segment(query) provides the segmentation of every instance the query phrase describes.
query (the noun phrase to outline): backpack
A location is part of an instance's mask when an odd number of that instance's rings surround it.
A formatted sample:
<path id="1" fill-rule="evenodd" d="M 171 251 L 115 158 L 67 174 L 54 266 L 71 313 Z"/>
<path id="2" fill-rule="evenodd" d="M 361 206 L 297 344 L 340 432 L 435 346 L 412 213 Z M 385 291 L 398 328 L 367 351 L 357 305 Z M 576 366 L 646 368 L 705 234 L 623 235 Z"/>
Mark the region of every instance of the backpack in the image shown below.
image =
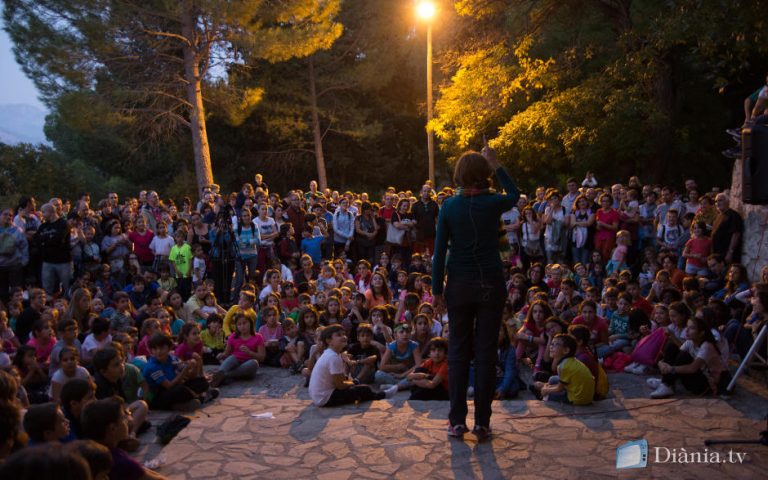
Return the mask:
<path id="1" fill-rule="evenodd" d="M 13 256 L 16 250 L 16 240 L 13 234 L 9 232 L 0 233 L 0 255 L 5 256 Z"/>
<path id="2" fill-rule="evenodd" d="M 179 415 L 175 415 L 164 422 L 156 428 L 156 433 L 159 443 L 166 445 L 180 432 L 190 424 L 191 420 L 187 417 Z"/>

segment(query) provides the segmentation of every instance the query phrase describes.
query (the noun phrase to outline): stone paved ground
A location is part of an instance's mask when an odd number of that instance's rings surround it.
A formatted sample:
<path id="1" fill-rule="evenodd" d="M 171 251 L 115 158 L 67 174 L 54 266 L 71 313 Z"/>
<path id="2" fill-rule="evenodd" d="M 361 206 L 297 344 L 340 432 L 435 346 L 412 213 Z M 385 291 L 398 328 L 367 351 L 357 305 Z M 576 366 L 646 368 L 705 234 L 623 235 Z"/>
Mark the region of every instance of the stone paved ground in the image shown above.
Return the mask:
<path id="1" fill-rule="evenodd" d="M 662 446 L 688 452 L 719 452 L 725 457 L 730 447 L 705 447 L 703 441 L 708 438 L 755 438 L 767 426 L 764 417 L 768 412 L 768 391 L 764 376 L 742 378 L 732 399 L 680 397 L 664 400 L 650 400 L 643 379 L 625 374 L 611 375 L 612 397 L 588 407 L 560 406 L 537 401 L 526 392 L 519 399 L 494 403 L 494 439 L 479 445 L 469 434 L 464 442 L 446 441 L 447 402 L 410 402 L 402 391 L 394 399 L 322 410 L 311 405 L 301 379 L 282 370 L 265 368 L 255 381 L 224 386 L 221 398 L 192 415 L 192 423 L 165 447 L 155 443 L 152 434 L 145 434 L 137 458 L 142 461 L 157 459 L 165 460 L 157 470 L 172 479 L 319 479 L 328 480 L 401 478 L 406 479 L 441 478 L 473 479 L 522 478 L 675 478 L 680 480 L 697 478 L 739 479 L 766 478 L 768 447 L 756 445 L 732 446 L 733 450 L 748 454 L 744 464 L 654 464 L 653 446 Z M 647 469 L 622 471 L 615 470 L 616 448 L 629 440 L 647 439 L 651 452 Z M 167 414 L 153 413 L 153 423 L 159 423 Z M 252 417 L 270 411 L 274 419 Z"/>

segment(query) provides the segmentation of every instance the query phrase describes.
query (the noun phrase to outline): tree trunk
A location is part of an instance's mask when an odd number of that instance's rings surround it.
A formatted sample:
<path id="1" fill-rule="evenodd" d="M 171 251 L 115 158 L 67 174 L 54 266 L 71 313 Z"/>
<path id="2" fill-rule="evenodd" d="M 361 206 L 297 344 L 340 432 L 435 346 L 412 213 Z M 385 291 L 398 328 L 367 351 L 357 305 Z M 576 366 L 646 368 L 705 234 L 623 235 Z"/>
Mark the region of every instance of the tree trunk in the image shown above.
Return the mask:
<path id="1" fill-rule="evenodd" d="M 185 7 L 182 17 L 182 34 L 190 43 L 184 45 L 184 56 L 185 78 L 187 82 L 187 99 L 191 106 L 189 113 L 195 164 L 195 169 L 199 195 L 204 187 L 213 184 L 213 178 L 209 145 L 207 135 L 204 107 L 201 88 L 201 81 L 196 43 L 195 18 L 189 10 Z"/>
<path id="2" fill-rule="evenodd" d="M 316 80 L 313 59 L 311 55 L 308 60 L 309 66 L 310 93 L 312 125 L 315 154 L 316 160 L 319 189 L 321 192 L 327 188 L 327 180 L 322 141 L 322 134 L 320 124 L 317 100 Z"/>

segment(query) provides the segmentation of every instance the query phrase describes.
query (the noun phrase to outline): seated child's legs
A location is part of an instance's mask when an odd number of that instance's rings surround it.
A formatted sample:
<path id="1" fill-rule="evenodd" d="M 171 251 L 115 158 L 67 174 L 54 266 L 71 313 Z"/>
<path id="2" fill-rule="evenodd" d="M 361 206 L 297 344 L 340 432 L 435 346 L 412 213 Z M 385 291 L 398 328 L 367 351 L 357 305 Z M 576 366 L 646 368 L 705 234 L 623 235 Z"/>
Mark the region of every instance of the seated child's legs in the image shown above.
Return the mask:
<path id="1" fill-rule="evenodd" d="M 191 379 L 184 383 L 185 386 L 194 392 L 198 394 L 203 394 L 209 390 L 210 386 L 207 380 L 203 377 L 197 377 Z"/>
<path id="2" fill-rule="evenodd" d="M 126 407 L 131 412 L 130 433 L 135 435 L 141 426 L 146 420 L 148 415 L 149 408 L 147 404 L 142 400 L 137 400 Z"/>
<path id="3" fill-rule="evenodd" d="M 226 378 L 239 379 L 251 379 L 258 373 L 259 365 L 258 361 L 251 359 L 253 360 L 248 360 L 240 364 L 234 369 L 230 370 L 226 372 Z"/>
<path id="4" fill-rule="evenodd" d="M 212 349 L 211 351 L 203 354 L 203 365 L 218 365 L 219 362 L 216 356 L 223 352 L 220 350 Z"/>
<path id="5" fill-rule="evenodd" d="M 563 392 L 550 393 L 545 399 L 548 401 L 563 403 L 570 403 L 567 397 L 567 391 L 561 391 Z M 559 382 L 559 376 L 556 375 L 549 377 L 548 384 L 553 385 L 557 385 Z"/>
<path id="6" fill-rule="evenodd" d="M 184 385 L 176 385 L 169 389 L 161 389 L 155 396 L 151 404 L 152 409 L 163 410 L 172 410 L 175 405 L 183 404 L 198 397 L 195 392 Z"/>
<path id="7" fill-rule="evenodd" d="M 365 385 L 356 385 L 347 389 L 341 390 L 335 389 L 330 398 L 324 407 L 329 407 L 353 403 L 374 400 L 380 400 L 386 397 L 385 396 L 384 392 L 373 392 L 369 386 Z"/>
<path id="8" fill-rule="evenodd" d="M 411 390 L 410 400 L 421 400 L 425 401 L 438 400 L 448 400 L 449 398 L 448 391 L 443 388 L 442 385 L 438 385 L 438 386 L 432 389 L 424 388 L 413 386 Z"/>
<path id="9" fill-rule="evenodd" d="M 352 376 L 362 384 L 371 384 L 375 382 L 375 374 L 376 372 L 373 366 L 367 365 L 359 365 L 355 372 Z"/>
<path id="10" fill-rule="evenodd" d="M 240 363 L 234 356 L 235 355 L 231 355 L 225 359 L 220 365 L 218 370 L 225 373 L 234 370 L 239 367 Z"/>
<path id="11" fill-rule="evenodd" d="M 379 370 L 374 374 L 375 383 L 380 384 L 390 384 L 392 385 L 397 384 L 400 380 L 390 373 Z"/>

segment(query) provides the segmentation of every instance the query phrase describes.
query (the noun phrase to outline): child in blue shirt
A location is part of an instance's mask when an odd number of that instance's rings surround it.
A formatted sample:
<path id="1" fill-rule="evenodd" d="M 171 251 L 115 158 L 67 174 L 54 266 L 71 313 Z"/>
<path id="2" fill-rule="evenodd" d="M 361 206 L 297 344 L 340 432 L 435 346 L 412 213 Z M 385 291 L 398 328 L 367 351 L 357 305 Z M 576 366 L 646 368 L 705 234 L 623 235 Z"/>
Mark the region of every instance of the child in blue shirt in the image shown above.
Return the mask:
<path id="1" fill-rule="evenodd" d="M 303 230 L 302 234 L 303 238 L 300 247 L 302 253 L 305 253 L 310 256 L 315 264 L 319 264 L 322 260 L 321 244 L 322 244 L 324 237 L 321 235 L 313 235 L 313 230 L 308 227 Z"/>
<path id="2" fill-rule="evenodd" d="M 216 398 L 219 393 L 217 389 L 209 389 L 209 385 L 204 377 L 196 377 L 197 363 L 202 359 L 194 358 L 183 364 L 175 357 L 170 354 L 173 344 L 171 339 L 167 334 L 156 332 L 149 340 L 151 355 L 143 370 L 143 374 L 149 387 L 150 393 L 149 398 L 151 408 L 163 410 L 194 410 L 204 403 Z"/>

